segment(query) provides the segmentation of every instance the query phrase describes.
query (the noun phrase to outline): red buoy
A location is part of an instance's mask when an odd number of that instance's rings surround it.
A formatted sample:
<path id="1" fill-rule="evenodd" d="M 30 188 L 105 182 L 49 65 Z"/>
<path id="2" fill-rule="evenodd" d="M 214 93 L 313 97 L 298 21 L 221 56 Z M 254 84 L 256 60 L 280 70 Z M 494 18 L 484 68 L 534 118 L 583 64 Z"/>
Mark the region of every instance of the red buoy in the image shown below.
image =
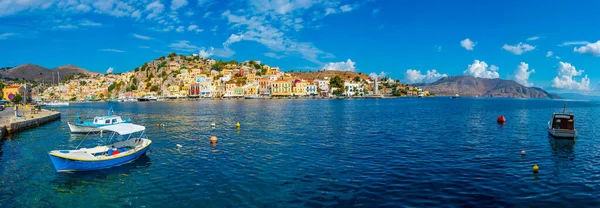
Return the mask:
<path id="1" fill-rule="evenodd" d="M 506 118 L 505 117 L 501 115 L 501 116 L 498 117 L 497 120 L 498 123 L 503 124 L 506 122 Z"/>

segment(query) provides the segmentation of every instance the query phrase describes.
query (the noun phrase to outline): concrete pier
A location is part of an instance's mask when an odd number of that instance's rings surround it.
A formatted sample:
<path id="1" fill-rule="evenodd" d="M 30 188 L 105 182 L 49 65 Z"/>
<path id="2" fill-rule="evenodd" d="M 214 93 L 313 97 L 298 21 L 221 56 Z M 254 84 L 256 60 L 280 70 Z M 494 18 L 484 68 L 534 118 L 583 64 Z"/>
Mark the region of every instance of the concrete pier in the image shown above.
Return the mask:
<path id="1" fill-rule="evenodd" d="M 34 114 L 31 114 L 31 110 L 20 110 L 19 114 L 24 115 L 20 117 L 15 117 L 14 111 L 14 107 L 7 107 L 5 110 L 0 112 L 0 138 L 5 138 L 9 134 L 21 131 L 48 123 L 57 120 L 59 120 L 61 115 L 60 112 L 47 110 L 43 109 Z"/>

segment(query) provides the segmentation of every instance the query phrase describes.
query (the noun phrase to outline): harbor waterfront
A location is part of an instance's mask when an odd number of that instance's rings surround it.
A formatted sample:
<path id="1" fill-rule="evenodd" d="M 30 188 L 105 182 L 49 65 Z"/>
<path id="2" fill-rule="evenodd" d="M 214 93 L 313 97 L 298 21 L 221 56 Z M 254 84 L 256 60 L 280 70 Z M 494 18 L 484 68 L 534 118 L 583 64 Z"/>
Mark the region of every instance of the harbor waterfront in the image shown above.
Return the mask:
<path id="1" fill-rule="evenodd" d="M 599 122 L 595 117 L 600 114 L 600 102 L 566 101 L 570 111 L 576 115 L 578 136 L 575 140 L 558 140 L 548 136 L 547 123 L 553 112 L 562 110 L 564 100 L 461 98 L 438 97 L 432 98 L 329 100 L 206 100 L 195 102 L 74 103 L 57 109 L 62 115 L 62 120 L 10 135 L 10 139 L 0 141 L 0 207 L 82 207 L 115 206 L 150 207 L 247 207 L 394 206 L 532 206 L 569 206 L 600 207 L 600 179 L 597 166 L 600 155 L 596 148 L 600 142 Z M 66 123 L 76 121 L 76 114 L 87 120 L 111 107 L 120 115 L 145 126 L 153 144 L 147 154 L 132 162 L 115 168 L 91 172 L 57 173 L 47 155 L 51 149 L 73 149 L 80 144 L 93 147 L 101 141 L 84 139 L 85 135 L 71 134 Z M 506 123 L 500 126 L 495 119 L 500 115 L 506 116 Z M 216 135 L 218 142 L 212 145 L 208 139 Z M 532 173 L 533 164 L 539 165 L 539 173 Z M 527 155 L 520 156 L 523 149 Z"/>

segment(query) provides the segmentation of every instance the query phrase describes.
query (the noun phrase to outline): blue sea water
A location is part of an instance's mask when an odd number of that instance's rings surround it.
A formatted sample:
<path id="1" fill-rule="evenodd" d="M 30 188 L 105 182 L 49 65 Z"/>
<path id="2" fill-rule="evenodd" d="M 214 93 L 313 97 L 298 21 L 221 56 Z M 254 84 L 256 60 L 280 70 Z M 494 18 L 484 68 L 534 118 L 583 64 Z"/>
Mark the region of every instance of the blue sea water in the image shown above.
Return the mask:
<path id="1" fill-rule="evenodd" d="M 478 206 L 559 206 L 600 207 L 600 161 L 599 102 L 567 101 L 568 109 L 575 114 L 579 137 L 575 140 L 558 140 L 548 137 L 546 127 L 552 112 L 561 110 L 564 101 L 550 100 L 451 98 L 439 97 L 422 99 L 338 100 L 237 100 L 182 102 L 75 104 L 58 110 L 62 112 L 62 120 L 12 135 L 8 140 L 0 141 L 0 207 L 159 207 L 325 207 Z M 147 136 L 154 142 L 150 152 L 132 163 L 101 171 L 69 173 L 56 173 L 47 154 L 49 150 L 74 148 L 79 145 L 90 147 L 100 144 L 99 140 L 83 140 L 84 135 L 70 135 L 66 122 L 75 120 L 77 113 L 85 119 L 105 114 L 110 105 L 120 115 L 147 127 Z M 497 125 L 496 118 L 500 115 L 507 116 L 506 125 Z M 210 145 L 209 138 L 212 134 L 220 138 L 216 146 Z M 541 167 L 538 174 L 531 172 L 534 163 Z M 241 128 L 235 129 L 235 122 L 240 122 Z M 523 158 L 520 154 L 521 150 L 528 152 Z"/>

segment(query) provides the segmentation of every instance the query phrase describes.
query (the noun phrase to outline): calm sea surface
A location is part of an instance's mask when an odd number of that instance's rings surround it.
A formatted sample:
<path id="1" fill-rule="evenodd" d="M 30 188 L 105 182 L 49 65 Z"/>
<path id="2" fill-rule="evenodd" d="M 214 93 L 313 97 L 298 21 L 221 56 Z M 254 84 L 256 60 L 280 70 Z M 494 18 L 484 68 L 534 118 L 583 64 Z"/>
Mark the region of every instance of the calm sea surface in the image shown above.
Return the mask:
<path id="1" fill-rule="evenodd" d="M 78 104 L 56 109 L 62 112 L 62 120 L 13 135 L 9 140 L 0 141 L 0 207 L 34 207 L 38 206 L 79 207 L 250 207 L 447 206 L 582 206 L 600 207 L 600 103 L 568 101 L 568 107 L 575 115 L 579 136 L 575 141 L 551 139 L 547 136 L 546 127 L 552 112 L 560 110 L 564 101 L 542 100 L 451 98 L 441 97 L 423 99 L 344 100 L 260 100 L 93 104 Z M 66 122 L 75 120 L 77 113 L 87 119 L 106 113 L 110 104 L 118 114 L 147 127 L 147 136 L 154 142 L 148 154 L 129 164 L 101 171 L 57 174 L 47 154 L 51 150 L 76 148 L 85 135 L 71 135 Z M 498 115 L 505 115 L 509 121 L 502 126 L 495 123 Z M 82 146 L 93 147 L 100 141 L 85 139 Z M 219 138 L 217 146 L 211 146 L 209 140 L 213 134 Z M 534 163 L 541 167 L 538 175 L 531 172 Z M 235 122 L 241 122 L 241 129 L 236 130 Z M 519 154 L 522 149 L 528 153 L 523 157 Z M 160 122 L 166 126 L 157 127 Z"/>

